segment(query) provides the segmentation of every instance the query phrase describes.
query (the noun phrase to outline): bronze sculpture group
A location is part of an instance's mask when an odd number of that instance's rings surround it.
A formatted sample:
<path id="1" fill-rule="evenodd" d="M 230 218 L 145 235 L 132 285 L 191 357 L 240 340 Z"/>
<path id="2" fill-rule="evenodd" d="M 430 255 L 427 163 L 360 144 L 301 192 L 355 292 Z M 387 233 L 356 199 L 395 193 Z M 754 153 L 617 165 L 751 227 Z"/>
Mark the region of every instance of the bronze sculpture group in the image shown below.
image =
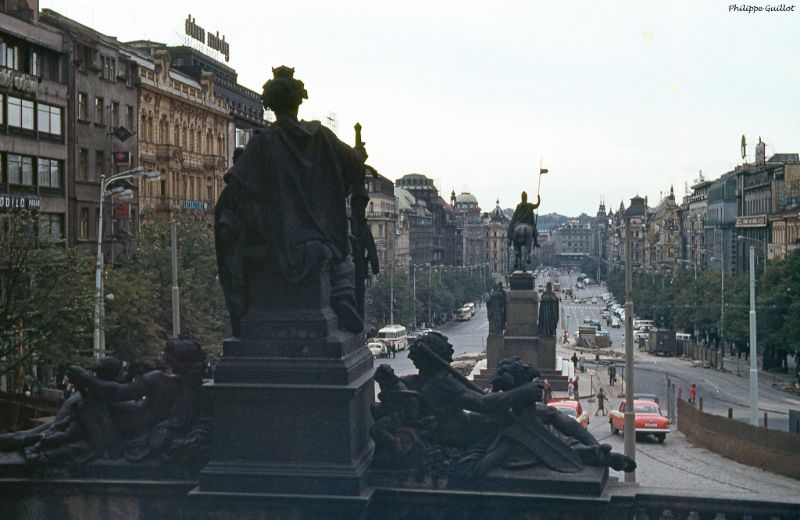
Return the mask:
<path id="1" fill-rule="evenodd" d="M 369 272 L 378 273 L 377 254 L 364 214 L 369 198 L 364 185 L 366 152 L 359 135 L 357 148 L 349 147 L 318 122 L 298 121 L 298 107 L 308 95 L 302 82 L 294 78 L 294 69 L 279 66 L 264 87 L 263 104 L 274 112 L 277 121 L 253 137 L 225 176 L 226 184 L 215 210 L 215 234 L 219 273 L 234 336 L 243 335 L 243 322 L 265 296 L 252 289 L 253 281 L 268 272 L 267 280 L 290 290 L 296 285 L 330 285 L 329 300 L 321 303 L 334 311 L 340 330 L 355 334 L 363 330 L 364 282 Z M 370 433 L 375 444 L 375 467 L 416 471 L 474 481 L 497 468 L 520 469 L 541 465 L 559 472 L 579 472 L 585 465 L 631 470 L 636 463 L 595 440 L 579 423 L 542 404 L 542 387 L 533 368 L 514 359 L 500 362 L 491 393 L 484 393 L 451 368 L 453 349 L 445 336 L 431 332 L 410 346 L 409 355 L 419 373 L 399 378 L 385 365 L 374 372 L 382 392 L 371 410 L 375 421 Z M 199 343 L 186 337 L 168 341 L 161 368 L 141 373 L 126 371 L 113 357 L 101 361 L 92 372 L 72 366 L 69 373 L 79 392 L 67 400 L 53 422 L 31 430 L 0 436 L 0 451 L 22 451 L 29 462 L 86 462 L 97 459 L 137 461 L 202 458 L 208 449 L 209 415 L 200 391 L 205 358 Z M 537 247 L 535 209 L 524 191 L 509 228 L 509 240 L 514 244 L 518 270 L 529 266 L 531 247 Z M 502 334 L 505 321 L 505 293 L 499 285 L 489 298 L 490 332 Z M 558 314 L 549 285 L 541 304 L 540 333 L 552 336 Z"/>
<path id="2" fill-rule="evenodd" d="M 41 464 L 84 463 L 99 459 L 133 462 L 155 459 L 163 461 L 177 460 L 190 465 L 202 464 L 209 450 L 210 414 L 200 389 L 205 368 L 205 356 L 199 343 L 191 338 L 177 338 L 168 342 L 157 369 L 140 371 L 134 363 L 125 367 L 113 357 L 101 358 L 90 371 L 77 366 L 70 366 L 69 377 L 78 390 L 64 402 L 53 421 L 29 430 L 14 432 L 0 436 L 0 450 L 21 452 L 28 463 Z"/>
<path id="3" fill-rule="evenodd" d="M 624 455 L 612 451 L 609 445 L 601 444 L 579 423 L 542 403 L 542 384 L 533 380 L 539 375 L 536 370 L 516 359 L 503 360 L 498 366 L 491 393 L 484 393 L 451 367 L 453 348 L 444 335 L 434 332 L 421 337 L 410 347 L 409 355 L 418 371 L 416 375 L 397 377 L 388 365 L 378 367 L 375 377 L 380 387 L 379 402 L 373 406 L 374 424 L 370 433 L 376 444 L 375 463 L 377 467 L 471 481 L 481 478 L 496 468 L 517 469 L 544 466 L 554 471 L 570 473 L 579 472 L 586 466 L 610 467 L 617 470 L 632 471 L 636 463 Z"/>

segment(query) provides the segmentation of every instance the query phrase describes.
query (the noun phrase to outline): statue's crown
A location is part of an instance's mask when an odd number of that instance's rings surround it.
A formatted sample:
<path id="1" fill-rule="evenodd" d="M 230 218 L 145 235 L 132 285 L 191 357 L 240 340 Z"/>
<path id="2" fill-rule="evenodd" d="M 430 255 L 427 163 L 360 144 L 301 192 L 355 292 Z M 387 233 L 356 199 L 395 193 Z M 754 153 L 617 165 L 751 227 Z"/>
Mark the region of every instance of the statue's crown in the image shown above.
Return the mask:
<path id="1" fill-rule="evenodd" d="M 272 68 L 273 76 L 276 79 L 283 78 L 292 79 L 295 71 L 294 67 L 280 66 L 275 68 Z"/>

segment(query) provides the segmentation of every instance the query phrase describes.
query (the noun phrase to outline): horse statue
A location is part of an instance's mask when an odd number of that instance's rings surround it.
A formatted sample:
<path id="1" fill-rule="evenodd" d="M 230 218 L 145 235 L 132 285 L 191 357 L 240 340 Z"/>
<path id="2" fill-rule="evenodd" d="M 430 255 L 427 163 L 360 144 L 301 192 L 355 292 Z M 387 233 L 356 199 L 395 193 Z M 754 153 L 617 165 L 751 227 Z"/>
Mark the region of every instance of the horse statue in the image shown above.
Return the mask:
<path id="1" fill-rule="evenodd" d="M 533 247 L 539 247 L 537 238 L 536 217 L 534 212 L 540 205 L 540 198 L 537 194 L 537 200 L 536 204 L 527 202 L 527 194 L 524 190 L 521 196 L 522 200 L 517 206 L 510 222 L 508 232 L 508 240 L 513 246 L 515 255 L 514 270 L 529 270 L 531 262 L 531 251 Z"/>
<path id="2" fill-rule="evenodd" d="M 512 242 L 514 250 L 514 270 L 529 270 L 531 262 L 531 250 L 534 245 L 534 227 L 528 224 L 521 223 L 514 228 L 512 236 Z"/>

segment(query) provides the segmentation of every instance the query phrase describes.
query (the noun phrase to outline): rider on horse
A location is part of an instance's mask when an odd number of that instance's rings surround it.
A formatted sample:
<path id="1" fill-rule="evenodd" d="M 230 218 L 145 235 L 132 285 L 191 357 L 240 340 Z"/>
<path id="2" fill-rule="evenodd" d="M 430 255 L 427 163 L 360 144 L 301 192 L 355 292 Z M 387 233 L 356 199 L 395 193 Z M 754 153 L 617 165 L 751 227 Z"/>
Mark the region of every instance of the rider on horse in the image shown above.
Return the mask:
<path id="1" fill-rule="evenodd" d="M 514 229 L 520 224 L 529 224 L 533 230 L 533 242 L 535 247 L 539 247 L 537 235 L 536 222 L 536 218 L 534 212 L 539 206 L 541 201 L 539 195 L 535 204 L 527 202 L 527 194 L 524 190 L 521 195 L 522 201 L 517 205 L 508 228 L 508 242 L 512 241 Z"/>

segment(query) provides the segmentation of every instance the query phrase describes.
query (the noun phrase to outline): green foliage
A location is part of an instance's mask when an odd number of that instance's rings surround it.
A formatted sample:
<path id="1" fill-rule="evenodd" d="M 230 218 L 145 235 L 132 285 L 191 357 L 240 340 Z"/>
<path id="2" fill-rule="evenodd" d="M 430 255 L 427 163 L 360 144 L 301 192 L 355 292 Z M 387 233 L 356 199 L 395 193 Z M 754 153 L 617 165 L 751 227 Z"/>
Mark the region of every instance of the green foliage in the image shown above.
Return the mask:
<path id="1" fill-rule="evenodd" d="M 427 267 L 417 267 L 416 272 L 416 315 L 418 323 L 429 323 L 429 308 L 431 319 L 437 323 L 441 323 L 460 306 L 469 301 L 477 301 L 492 284 L 491 278 L 486 269 L 475 267 L 434 266 L 432 271 Z M 391 272 L 381 272 L 366 291 L 366 310 L 367 322 L 377 328 L 389 322 L 389 301 Z M 412 327 L 414 323 L 414 313 L 412 273 L 397 270 L 394 274 L 394 321 Z"/>
<path id="2" fill-rule="evenodd" d="M 114 299 L 106 305 L 107 350 L 124 359 L 133 359 L 158 354 L 172 331 L 171 293 L 172 285 L 169 219 L 165 217 L 155 217 L 141 230 L 136 254 L 133 259 L 114 269 L 108 269 L 105 292 L 114 294 Z M 180 292 L 181 333 L 195 335 L 209 352 L 219 352 L 228 324 L 227 312 L 218 279 L 212 226 L 205 220 L 183 215 L 176 217 L 178 244 L 178 276 Z"/>
<path id="3" fill-rule="evenodd" d="M 0 372 L 11 377 L 11 388 L 21 384 L 19 378 L 33 362 L 45 362 L 53 366 L 83 361 L 90 357 L 93 319 L 94 272 L 91 259 L 74 250 L 66 250 L 61 242 L 38 236 L 38 215 L 25 212 L 0 214 L 0 317 Z"/>
<path id="4" fill-rule="evenodd" d="M 690 332 L 717 333 L 721 324 L 721 276 L 719 271 L 698 272 L 697 279 L 688 271 L 682 270 L 673 276 L 638 272 L 632 274 L 633 303 L 636 315 L 655 320 L 659 326 Z M 756 281 L 757 340 L 759 353 L 763 356 L 765 368 L 778 368 L 787 354 L 800 352 L 800 250 L 796 250 L 783 260 L 769 264 L 766 273 L 759 270 Z M 736 344 L 741 350 L 746 350 L 749 340 L 749 274 L 737 278 L 724 277 L 724 297 L 725 311 L 722 335 L 727 342 Z M 624 269 L 617 269 L 609 272 L 608 287 L 621 303 L 624 299 Z"/>
<path id="5" fill-rule="evenodd" d="M 579 266 L 580 271 L 591 278 L 598 278 L 598 274 L 600 280 L 605 279 L 607 276 L 606 272 L 607 268 L 606 263 L 597 257 L 586 256 L 581 259 Z"/>

